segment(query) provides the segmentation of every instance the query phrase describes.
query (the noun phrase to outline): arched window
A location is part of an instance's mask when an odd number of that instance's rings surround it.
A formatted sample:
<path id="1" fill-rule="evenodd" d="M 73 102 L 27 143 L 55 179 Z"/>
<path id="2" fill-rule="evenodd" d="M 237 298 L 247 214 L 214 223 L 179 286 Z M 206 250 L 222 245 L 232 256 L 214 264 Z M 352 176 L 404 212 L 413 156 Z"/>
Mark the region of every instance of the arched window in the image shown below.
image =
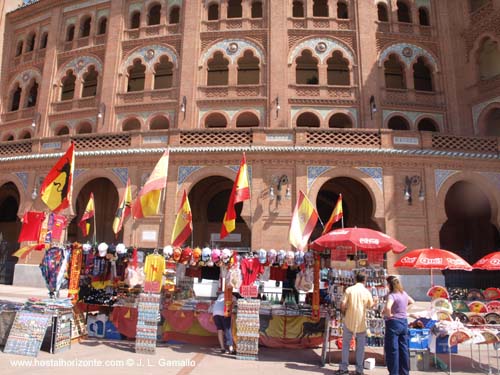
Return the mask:
<path id="1" fill-rule="evenodd" d="M 71 70 L 66 73 L 66 75 L 62 80 L 61 101 L 73 99 L 74 95 L 76 77 Z"/>
<path id="2" fill-rule="evenodd" d="M 484 135 L 489 136 L 493 136 L 500 137 L 500 108 L 495 108 L 490 110 L 487 114 L 485 118 Z"/>
<path id="3" fill-rule="evenodd" d="M 29 35 L 27 40 L 26 51 L 29 52 L 33 51 L 35 46 L 36 36 L 36 35 L 37 34 L 33 33 Z"/>
<path id="4" fill-rule="evenodd" d="M 69 128 L 66 126 L 61 126 L 56 130 L 55 135 L 58 136 L 68 135 L 69 133 Z"/>
<path id="5" fill-rule="evenodd" d="M 228 1 L 227 10 L 227 18 L 241 18 L 242 16 L 242 1 L 240 0 L 230 0 Z"/>
<path id="6" fill-rule="evenodd" d="M 352 123 L 351 119 L 348 115 L 341 113 L 337 113 L 330 117 L 329 122 L 329 128 L 352 128 Z"/>
<path id="7" fill-rule="evenodd" d="M 98 29 L 98 33 L 96 34 L 100 35 L 105 34 L 107 30 L 107 17 L 102 17 L 99 21 Z"/>
<path id="8" fill-rule="evenodd" d="M 248 112 L 246 112 L 239 115 L 236 122 L 236 126 L 237 128 L 258 127 L 259 125 L 259 119 L 255 114 Z"/>
<path id="9" fill-rule="evenodd" d="M 227 121 L 225 117 L 225 116 L 220 113 L 213 113 L 209 115 L 208 115 L 205 120 L 205 127 L 208 128 L 223 128 L 227 127 Z"/>
<path id="10" fill-rule="evenodd" d="M 169 24 L 178 24 L 180 21 L 180 8 L 176 6 L 177 7 L 172 7 L 172 8 L 169 15 Z"/>
<path id="11" fill-rule="evenodd" d="M 23 41 L 19 41 L 17 44 L 16 49 L 15 57 L 16 55 L 16 57 L 21 55 L 23 51 Z"/>
<path id="12" fill-rule="evenodd" d="M 319 83 L 318 76 L 319 78 L 317 61 L 309 50 L 304 50 L 301 55 L 301 56 L 296 59 L 296 84 L 313 84 L 317 85 Z"/>
<path id="13" fill-rule="evenodd" d="M 495 77 L 500 74 L 500 50 L 498 42 L 489 38 L 485 38 L 482 42 L 479 50 L 477 55 L 478 57 L 479 72 L 481 80 L 487 80 L 491 78 Z"/>
<path id="14" fill-rule="evenodd" d="M 145 77 L 145 73 L 146 67 L 142 63 L 140 59 L 136 59 L 133 63 L 133 65 L 128 71 L 129 74 L 127 92 L 140 91 L 144 91 Z"/>
<path id="15" fill-rule="evenodd" d="M 320 126 L 320 120 L 314 113 L 306 112 L 301 114 L 300 114 L 297 119 L 296 124 L 297 127 L 306 127 L 319 128 Z"/>
<path id="16" fill-rule="evenodd" d="M 303 2 L 301 1 L 294 1 L 292 7 L 292 17 L 297 18 L 303 18 L 305 17 L 304 6 Z"/>
<path id="17" fill-rule="evenodd" d="M 31 133 L 28 131 L 24 131 L 20 136 L 19 138 L 22 139 L 31 139 Z"/>
<path id="18" fill-rule="evenodd" d="M 423 7 L 421 7 L 418 9 L 419 15 L 419 24 L 423 26 L 430 26 L 429 14 L 427 8 Z"/>
<path id="19" fill-rule="evenodd" d="M 89 37 L 90 33 L 91 25 L 91 20 L 92 20 L 90 16 L 87 16 L 82 20 L 80 28 L 80 38 Z"/>
<path id="20" fill-rule="evenodd" d="M 154 85 L 154 89 L 162 89 L 171 88 L 173 84 L 173 63 L 169 61 L 168 56 L 161 56 L 159 62 L 155 66 Z"/>
<path id="21" fill-rule="evenodd" d="M 210 21 L 219 19 L 219 5 L 216 3 L 211 3 L 208 8 L 208 12 L 207 19 Z"/>
<path id="22" fill-rule="evenodd" d="M 96 96 L 97 92 L 98 76 L 98 72 L 96 71 L 94 66 L 90 66 L 87 71 L 83 76 L 83 80 L 82 97 L 91 97 Z"/>
<path id="23" fill-rule="evenodd" d="M 394 116 L 389 120 L 388 124 L 388 128 L 394 130 L 409 130 L 409 126 L 408 121 L 404 118 L 400 116 Z"/>
<path id="24" fill-rule="evenodd" d="M 134 11 L 130 17 L 130 29 L 137 29 L 140 27 L 140 23 L 141 13 L 138 11 Z"/>
<path id="25" fill-rule="evenodd" d="M 150 123 L 150 130 L 167 130 L 169 127 L 169 121 L 166 117 L 162 116 L 157 116 L 159 117 L 155 117 Z"/>
<path id="26" fill-rule="evenodd" d="M 207 67 L 208 68 L 207 75 L 207 86 L 228 85 L 228 75 L 229 71 L 228 69 L 229 61 L 222 56 L 224 55 L 220 52 L 215 52 L 212 59 L 208 60 Z"/>
<path id="27" fill-rule="evenodd" d="M 5 141 L 14 141 L 14 136 L 11 134 L 9 135 L 5 138 Z"/>
<path id="28" fill-rule="evenodd" d="M 16 111 L 19 109 L 20 105 L 21 96 L 22 92 L 22 88 L 18 85 L 20 84 L 16 84 L 16 86 L 13 91 L 12 94 L 11 102 L 10 111 Z"/>
<path id="29" fill-rule="evenodd" d="M 73 41 L 74 37 L 75 27 L 73 24 L 68 26 L 66 34 L 66 42 Z"/>
<path id="30" fill-rule="evenodd" d="M 329 16 L 328 5 L 328 0 L 313 0 L 313 17 L 327 17 Z"/>
<path id="31" fill-rule="evenodd" d="M 91 134 L 93 131 L 91 123 L 85 122 L 78 125 L 76 130 L 76 134 Z"/>
<path id="32" fill-rule="evenodd" d="M 377 9 L 378 21 L 383 22 L 388 22 L 389 20 L 388 16 L 388 12 L 386 4 L 379 2 L 377 5 Z"/>
<path id="33" fill-rule="evenodd" d="M 38 83 L 35 81 L 33 81 L 33 82 L 30 88 L 29 88 L 27 100 L 26 105 L 26 107 L 33 107 L 36 105 L 38 92 Z"/>
<path id="34" fill-rule="evenodd" d="M 410 11 L 408 6 L 405 2 L 401 1 L 397 1 L 397 12 L 398 22 L 407 23 L 411 23 L 411 16 Z"/>
<path id="35" fill-rule="evenodd" d="M 343 58 L 342 53 L 336 50 L 332 55 L 332 57 L 327 60 L 327 85 L 342 85 L 349 86 L 350 82 L 349 61 Z"/>
<path id="36" fill-rule="evenodd" d="M 425 119 L 420 120 L 418 124 L 418 130 L 421 131 L 427 131 L 436 132 L 438 131 L 438 127 L 435 122 L 431 119 L 427 118 L 423 118 Z"/>
<path id="37" fill-rule="evenodd" d="M 344 1 L 339 1 L 337 4 L 337 18 L 340 19 L 347 19 L 349 18 L 348 9 L 347 3 L 343 2 Z"/>
<path id="38" fill-rule="evenodd" d="M 251 18 L 262 18 L 263 16 L 263 11 L 262 2 L 260 1 L 254 1 L 251 6 Z"/>
<path id="39" fill-rule="evenodd" d="M 135 118 L 133 118 L 125 121 L 122 127 L 122 130 L 125 131 L 139 131 L 141 128 L 141 124 L 139 120 Z"/>
<path id="40" fill-rule="evenodd" d="M 244 55 L 238 61 L 238 85 L 259 84 L 260 80 L 259 59 L 255 56 L 251 50 L 248 50 L 244 52 Z"/>
<path id="41" fill-rule="evenodd" d="M 384 70 L 385 82 L 386 88 L 399 89 L 405 89 L 406 85 L 404 77 L 404 71 L 403 64 L 398 60 L 397 55 L 391 54 L 388 59 L 384 64 Z"/>
<path id="42" fill-rule="evenodd" d="M 159 4 L 155 4 L 149 9 L 148 18 L 148 25 L 159 25 L 160 23 L 161 9 L 161 5 Z"/>
<path id="43" fill-rule="evenodd" d="M 431 71 L 425 63 L 424 59 L 422 57 L 418 57 L 417 61 L 413 66 L 413 74 L 414 84 L 415 90 L 424 91 L 433 91 L 432 76 Z"/>
<path id="44" fill-rule="evenodd" d="M 40 49 L 45 49 L 47 47 L 48 37 L 48 33 L 46 32 L 45 31 L 42 35 L 40 43 Z"/>

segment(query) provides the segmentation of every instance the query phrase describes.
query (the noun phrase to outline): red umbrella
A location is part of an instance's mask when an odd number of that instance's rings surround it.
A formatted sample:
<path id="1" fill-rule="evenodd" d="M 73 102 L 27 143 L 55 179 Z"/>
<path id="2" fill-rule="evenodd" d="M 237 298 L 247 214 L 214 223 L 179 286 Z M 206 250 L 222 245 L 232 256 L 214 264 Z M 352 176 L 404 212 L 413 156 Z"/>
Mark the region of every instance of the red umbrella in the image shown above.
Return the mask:
<path id="1" fill-rule="evenodd" d="M 350 248 L 353 250 L 384 252 L 391 250 L 397 253 L 402 252 L 407 247 L 384 233 L 366 228 L 355 228 L 342 228 L 331 231 L 315 240 L 311 246 L 313 249 L 318 250 L 329 248 L 334 250 L 338 248 Z"/>
<path id="2" fill-rule="evenodd" d="M 500 251 L 499 251 L 488 254 L 482 258 L 472 265 L 473 268 L 478 269 L 485 270 L 496 271 L 500 270 Z"/>
<path id="3" fill-rule="evenodd" d="M 429 248 L 417 249 L 409 252 L 400 258 L 394 265 L 396 267 L 403 267 L 425 269 L 431 269 L 431 285 L 433 285 L 432 276 L 432 269 L 436 269 L 443 270 L 447 269 L 454 270 L 461 270 L 470 271 L 472 270 L 472 266 L 459 256 L 452 252 L 445 250 L 431 247 Z"/>

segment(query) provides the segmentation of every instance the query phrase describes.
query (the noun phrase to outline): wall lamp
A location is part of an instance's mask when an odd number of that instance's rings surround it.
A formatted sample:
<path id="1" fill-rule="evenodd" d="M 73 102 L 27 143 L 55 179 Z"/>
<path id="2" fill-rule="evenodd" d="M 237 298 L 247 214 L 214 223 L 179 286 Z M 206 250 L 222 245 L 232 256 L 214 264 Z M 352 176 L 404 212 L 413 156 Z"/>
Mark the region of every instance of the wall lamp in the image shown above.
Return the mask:
<path id="1" fill-rule="evenodd" d="M 105 114 L 106 110 L 106 105 L 103 103 L 102 102 L 99 106 L 99 111 L 96 117 L 104 123 Z"/>
<path id="2" fill-rule="evenodd" d="M 38 196 L 38 184 L 35 178 L 35 182 L 33 190 L 31 196 L 32 200 L 35 200 Z"/>
<path id="3" fill-rule="evenodd" d="M 185 119 L 186 115 L 187 99 L 186 96 L 183 96 L 180 108 L 180 110 L 183 114 L 183 118 Z"/>
<path id="4" fill-rule="evenodd" d="M 291 199 L 291 192 L 289 184 L 289 180 L 287 175 L 284 174 L 280 176 L 273 176 L 272 181 L 272 185 L 269 190 L 269 196 L 270 200 L 274 200 L 276 198 L 277 201 L 280 202 L 282 198 L 282 195 L 283 187 L 286 186 L 285 194 L 285 198 L 287 199 Z M 274 186 L 276 186 L 276 194 L 275 191 Z"/>
<path id="5" fill-rule="evenodd" d="M 377 112 L 377 107 L 375 101 L 375 97 L 372 95 L 370 98 L 370 117 L 372 121 L 373 119 L 373 114 Z"/>
<path id="6" fill-rule="evenodd" d="M 32 122 L 31 124 L 32 128 L 36 128 L 39 124 L 41 119 L 41 114 L 38 112 L 36 112 L 33 117 Z"/>
<path id="7" fill-rule="evenodd" d="M 275 100 L 276 114 L 276 119 L 279 115 L 279 112 L 281 108 L 279 102 L 279 96 L 277 96 Z"/>
<path id="8" fill-rule="evenodd" d="M 419 186 L 419 191 L 418 198 L 420 201 L 424 201 L 425 197 L 422 180 L 420 176 L 416 175 L 412 175 L 414 176 L 405 176 L 405 181 L 404 196 L 405 200 L 407 200 L 409 205 L 413 204 L 412 203 L 412 186 Z"/>

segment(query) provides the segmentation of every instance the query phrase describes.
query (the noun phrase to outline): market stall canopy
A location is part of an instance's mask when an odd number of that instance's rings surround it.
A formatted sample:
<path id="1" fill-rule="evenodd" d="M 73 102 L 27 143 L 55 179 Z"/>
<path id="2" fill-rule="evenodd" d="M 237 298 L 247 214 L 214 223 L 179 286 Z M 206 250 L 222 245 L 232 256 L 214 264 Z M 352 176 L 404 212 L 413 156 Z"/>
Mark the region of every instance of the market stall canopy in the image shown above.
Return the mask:
<path id="1" fill-rule="evenodd" d="M 496 271 L 500 270 L 500 251 L 496 251 L 498 252 L 493 252 L 483 257 L 471 266 L 476 269 L 495 271 Z"/>
<path id="2" fill-rule="evenodd" d="M 447 269 L 454 270 L 463 270 L 470 271 L 472 270 L 472 266 L 462 258 L 453 252 L 437 248 L 429 248 L 417 249 L 409 252 L 400 258 L 394 265 L 396 267 L 403 267 L 425 269 L 436 269 L 443 270 Z"/>

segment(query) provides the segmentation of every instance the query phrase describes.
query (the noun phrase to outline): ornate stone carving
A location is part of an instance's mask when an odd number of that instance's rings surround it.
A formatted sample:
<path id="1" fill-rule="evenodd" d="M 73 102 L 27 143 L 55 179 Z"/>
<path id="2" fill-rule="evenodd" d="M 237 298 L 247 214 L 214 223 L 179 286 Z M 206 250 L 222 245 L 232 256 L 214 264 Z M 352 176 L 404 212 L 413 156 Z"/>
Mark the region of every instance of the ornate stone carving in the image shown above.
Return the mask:
<path id="1" fill-rule="evenodd" d="M 380 167 L 358 167 L 355 169 L 357 169 L 368 175 L 374 179 L 377 185 L 382 192 L 383 192 L 383 169 Z"/>
<path id="2" fill-rule="evenodd" d="M 318 59 L 321 63 L 325 63 L 325 59 L 329 57 L 336 50 L 340 51 L 344 57 L 348 59 L 352 66 L 355 62 L 354 55 L 350 48 L 342 42 L 328 37 L 322 38 L 311 38 L 301 42 L 293 48 L 289 55 L 288 64 L 291 65 L 304 49 L 309 49 Z"/>
<path id="3" fill-rule="evenodd" d="M 255 43 L 249 40 L 245 39 L 226 39 L 217 43 L 216 43 L 207 49 L 202 55 L 199 61 L 199 65 L 200 67 L 204 66 L 207 60 L 217 51 L 221 51 L 226 54 L 226 56 L 230 58 L 233 64 L 241 57 L 244 51 L 250 49 L 254 54 L 260 61 L 265 62 L 265 55 L 262 49 Z"/>
<path id="4" fill-rule="evenodd" d="M 113 173 L 118 177 L 125 187 L 128 179 L 128 168 L 112 168 Z"/>
<path id="5" fill-rule="evenodd" d="M 23 187 L 25 191 L 27 190 L 28 178 L 28 173 L 26 172 L 15 172 L 14 175 L 16 175 L 19 180 L 20 180 Z"/>
<path id="6" fill-rule="evenodd" d="M 129 54 L 122 64 L 121 71 L 125 72 L 128 67 L 132 65 L 134 60 L 138 58 L 150 69 L 154 66 L 162 55 L 167 55 L 169 59 L 174 65 L 177 69 L 178 60 L 176 52 L 170 47 L 164 45 L 155 44 L 142 47 Z"/>
<path id="7" fill-rule="evenodd" d="M 328 166 L 308 166 L 307 169 L 307 190 L 309 191 L 312 186 L 312 185 L 318 177 L 327 171 L 333 168 L 334 167 Z"/>
<path id="8" fill-rule="evenodd" d="M 461 172 L 458 170 L 449 170 L 435 169 L 434 173 L 435 175 L 435 188 L 436 196 L 438 195 L 441 188 L 445 181 L 452 175 Z"/>
<path id="9" fill-rule="evenodd" d="M 83 75 L 89 66 L 92 65 L 94 66 L 96 71 L 100 74 L 102 74 L 102 62 L 95 57 L 86 55 L 88 56 L 83 56 L 75 58 L 70 61 L 63 66 L 59 71 L 57 82 L 59 82 L 68 70 L 73 70 L 76 76 L 81 79 Z"/>
<path id="10" fill-rule="evenodd" d="M 384 62 L 390 54 L 395 54 L 399 55 L 402 61 L 404 61 L 409 69 L 413 63 L 418 57 L 423 56 L 433 65 L 434 71 L 440 71 L 436 60 L 432 54 L 425 49 L 419 46 L 413 44 L 405 43 L 396 43 L 385 48 L 380 54 L 378 63 L 379 67 L 382 67 Z"/>

